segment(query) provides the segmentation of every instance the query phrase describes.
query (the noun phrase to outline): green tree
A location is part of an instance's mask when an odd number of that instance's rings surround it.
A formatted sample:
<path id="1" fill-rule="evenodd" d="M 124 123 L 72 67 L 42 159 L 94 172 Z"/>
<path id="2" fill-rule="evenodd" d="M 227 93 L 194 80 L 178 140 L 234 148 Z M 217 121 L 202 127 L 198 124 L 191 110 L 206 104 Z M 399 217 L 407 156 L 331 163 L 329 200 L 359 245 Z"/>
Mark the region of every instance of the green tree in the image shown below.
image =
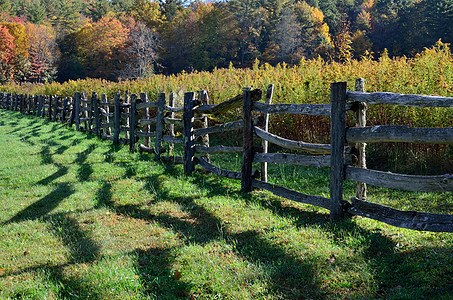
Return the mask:
<path id="1" fill-rule="evenodd" d="M 94 0 L 89 3 L 87 9 L 87 15 L 95 22 L 96 22 L 106 15 L 107 15 L 108 12 L 112 11 L 112 6 L 110 1 L 106 0 Z"/>
<path id="2" fill-rule="evenodd" d="M 12 6 L 10 1 L 8 0 L 0 0 L 0 10 L 1 12 L 9 14 L 11 12 Z"/>
<path id="3" fill-rule="evenodd" d="M 162 56 L 165 60 L 164 64 L 169 72 L 178 72 L 182 70 L 211 70 L 216 67 L 227 67 L 230 61 L 236 62 L 239 46 L 238 42 L 239 32 L 235 18 L 227 11 L 225 3 L 206 3 L 200 2 L 192 4 L 190 10 L 182 12 L 171 22 L 166 25 L 163 34 L 163 47 Z"/>
<path id="4" fill-rule="evenodd" d="M 26 7 L 26 16 L 29 21 L 33 23 L 37 23 L 37 24 L 41 23 L 45 20 L 47 15 L 46 12 L 44 5 L 42 5 L 41 1 L 33 1 L 29 3 L 28 3 Z"/>

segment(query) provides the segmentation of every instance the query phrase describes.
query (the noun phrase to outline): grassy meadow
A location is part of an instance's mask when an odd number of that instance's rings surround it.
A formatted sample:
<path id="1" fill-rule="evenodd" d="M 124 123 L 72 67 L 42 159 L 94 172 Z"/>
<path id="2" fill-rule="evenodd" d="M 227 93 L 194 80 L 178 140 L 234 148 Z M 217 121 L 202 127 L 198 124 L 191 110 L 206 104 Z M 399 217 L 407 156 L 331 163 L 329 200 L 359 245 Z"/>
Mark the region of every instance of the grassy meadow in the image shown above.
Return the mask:
<path id="1" fill-rule="evenodd" d="M 153 161 L 149 154 L 129 153 L 128 147 L 116 147 L 110 143 L 60 124 L 15 112 L 0 110 L 0 299 L 371 299 L 453 299 L 453 234 L 421 232 L 400 229 L 360 217 L 348 218 L 338 223 L 330 223 L 327 210 L 285 200 L 264 191 L 255 191 L 247 195 L 240 194 L 240 182 L 200 172 L 185 176 L 181 167 Z M 449 193 L 413 193 L 369 187 L 370 200 L 398 208 L 453 214 L 453 195 Z M 270 181 L 307 193 L 328 197 L 329 169 L 321 169 L 270 165 Z M 239 169 L 240 159 L 234 155 L 213 156 L 214 163 L 228 169 Z M 354 183 L 348 182 L 345 187 L 345 198 L 353 195 Z"/>

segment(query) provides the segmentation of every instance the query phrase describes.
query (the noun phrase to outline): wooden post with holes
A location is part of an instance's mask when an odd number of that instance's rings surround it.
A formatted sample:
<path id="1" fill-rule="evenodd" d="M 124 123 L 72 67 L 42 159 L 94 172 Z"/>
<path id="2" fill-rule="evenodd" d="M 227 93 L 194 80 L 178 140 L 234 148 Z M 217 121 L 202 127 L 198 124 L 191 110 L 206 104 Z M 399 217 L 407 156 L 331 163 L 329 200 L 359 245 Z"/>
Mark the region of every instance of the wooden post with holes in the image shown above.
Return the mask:
<path id="1" fill-rule="evenodd" d="M 25 114 L 26 95 L 25 94 L 21 94 L 20 97 L 20 110 L 21 114 Z"/>
<path id="2" fill-rule="evenodd" d="M 43 101 L 43 95 L 39 95 L 38 98 L 38 104 L 37 115 L 35 116 L 40 117 L 42 113 L 44 99 Z"/>
<path id="3" fill-rule="evenodd" d="M 109 105 L 105 105 L 105 111 L 106 115 L 104 120 L 106 124 L 110 122 L 110 116 L 109 118 L 110 111 L 110 107 Z M 108 103 L 107 95 L 104 93 L 102 94 L 101 95 L 101 102 L 106 103 Z M 111 135 L 111 128 L 110 126 L 103 129 L 106 131 L 104 131 L 107 135 Z"/>
<path id="4" fill-rule="evenodd" d="M 366 127 L 366 118 L 367 104 L 362 102 L 358 102 L 358 109 L 356 112 L 356 127 Z M 366 143 L 358 143 L 354 146 L 358 149 L 358 161 L 356 167 L 367 169 L 366 160 Z M 360 182 L 356 182 L 356 197 L 357 199 L 365 201 L 367 196 L 367 187 L 365 183 Z M 355 84 L 355 92 L 365 92 L 365 78 L 357 78 Z"/>
<path id="5" fill-rule="evenodd" d="M 7 110 L 11 110 L 12 102 L 12 93 L 8 93 L 7 96 Z"/>
<path id="6" fill-rule="evenodd" d="M 56 122 L 57 118 L 58 109 L 59 105 L 59 97 L 55 95 L 54 98 L 53 112 L 52 121 Z"/>
<path id="7" fill-rule="evenodd" d="M 113 141 L 115 145 L 119 144 L 119 140 L 121 121 L 121 109 L 120 96 L 120 92 L 118 91 L 114 93 L 114 128 Z"/>
<path id="8" fill-rule="evenodd" d="M 135 136 L 136 116 L 136 109 L 137 95 L 133 93 L 130 97 L 130 101 L 131 107 L 130 105 L 129 124 L 129 140 L 130 152 L 134 152 L 135 150 Z"/>
<path id="9" fill-rule="evenodd" d="M 80 130 L 80 106 L 81 94 L 80 92 L 76 92 L 74 95 L 73 111 L 74 113 L 74 120 L 77 132 L 78 131 Z"/>
<path id="10" fill-rule="evenodd" d="M 52 120 L 53 106 L 52 107 L 53 103 L 53 99 L 54 100 L 53 96 L 49 95 L 51 96 L 48 96 L 48 105 L 47 118 L 50 120 Z"/>
<path id="11" fill-rule="evenodd" d="M 28 95 L 28 102 L 26 112 L 27 116 L 28 115 L 31 113 L 32 103 L 33 96 L 32 95 Z"/>
<path id="12" fill-rule="evenodd" d="M 193 126 L 194 112 L 193 108 L 194 108 L 195 93 L 189 92 L 184 94 L 184 98 L 183 127 L 184 149 L 183 163 L 184 161 L 184 170 L 186 174 L 192 173 L 195 169 L 194 159 L 195 151 L 195 142 Z"/>
<path id="13" fill-rule="evenodd" d="M 166 102 L 166 97 L 165 93 L 160 93 L 158 97 L 157 108 L 156 123 L 155 140 L 154 155 L 154 159 L 156 160 L 160 159 L 160 157 L 162 150 L 162 143 L 164 124 L 164 109 Z"/>
<path id="14" fill-rule="evenodd" d="M 66 116 L 68 107 L 68 97 L 64 97 L 62 110 L 61 117 L 61 123 L 64 124 L 66 120 Z"/>
<path id="15" fill-rule="evenodd" d="M 92 92 L 92 96 L 93 110 L 95 125 L 95 132 L 98 137 L 101 137 L 101 123 L 99 105 L 99 99 L 96 92 Z"/>
<path id="16" fill-rule="evenodd" d="M 15 111 L 17 110 L 17 94 L 12 94 L 12 110 Z"/>
<path id="17" fill-rule="evenodd" d="M 125 104 L 130 104 L 130 99 L 129 90 L 126 90 L 125 94 L 124 103 Z M 130 107 L 126 106 L 125 105 L 122 109 L 122 113 L 126 114 L 124 116 L 130 115 Z M 123 122 L 125 128 L 129 128 L 129 117 L 126 117 L 124 121 Z M 129 131 L 127 130 L 125 130 L 125 138 L 128 139 L 129 137 Z"/>
<path id="18" fill-rule="evenodd" d="M 344 151 L 346 132 L 345 122 L 346 108 L 346 96 L 347 82 L 337 82 L 331 84 L 331 157 L 330 188 L 330 198 L 331 202 L 330 209 L 330 216 L 331 220 L 338 220 L 344 216 L 343 207 L 343 184 L 345 176 L 344 161 Z"/>
<path id="19" fill-rule="evenodd" d="M 251 192 L 252 188 L 252 174 L 253 152 L 253 130 L 252 109 L 251 88 L 248 87 L 243 89 L 243 119 L 244 123 L 243 134 L 243 154 L 242 161 L 241 184 L 241 191 L 245 193 Z"/>
<path id="20" fill-rule="evenodd" d="M 174 93 L 170 93 L 169 98 L 169 107 L 175 107 L 175 98 L 176 94 Z M 169 134 L 171 137 L 175 137 L 174 124 L 169 124 L 168 129 Z M 167 154 L 171 155 L 173 153 L 174 147 L 174 143 L 169 143 L 169 153 Z M 175 113 L 173 112 L 170 113 L 170 118 L 172 118 L 172 120 L 175 116 Z"/>
<path id="21" fill-rule="evenodd" d="M 141 118 L 144 119 L 149 119 L 149 108 L 147 107 L 142 110 Z M 144 103 L 148 102 L 148 94 L 144 92 L 141 92 L 140 95 L 140 99 L 142 103 Z M 147 135 L 144 139 L 145 143 L 145 146 L 149 148 L 151 143 L 151 138 L 148 136 Z M 143 128 L 145 133 L 149 133 L 150 132 L 150 128 L 149 124 L 145 124 Z"/>
<path id="22" fill-rule="evenodd" d="M 38 97 L 39 96 L 35 95 L 33 97 L 33 106 L 32 115 L 35 115 L 36 117 L 37 113 L 38 101 Z"/>
<path id="23" fill-rule="evenodd" d="M 199 94 L 199 99 L 201 103 L 201 105 L 209 105 L 209 96 L 207 91 L 206 90 L 202 90 Z M 208 120 L 208 115 L 203 113 L 202 118 L 202 128 L 207 128 L 209 127 Z M 203 146 L 208 147 L 209 147 L 210 144 L 209 139 L 209 134 L 204 134 L 206 135 L 202 135 L 202 140 Z M 208 162 L 210 162 L 210 157 L 207 153 L 203 155 L 203 158 Z"/>
<path id="24" fill-rule="evenodd" d="M 42 108 L 41 112 L 41 116 L 39 117 L 44 118 L 45 118 L 46 110 L 47 99 L 47 95 L 43 95 L 42 98 L 42 104 L 41 108 Z"/>
<path id="25" fill-rule="evenodd" d="M 93 126 L 94 113 L 93 112 L 94 106 L 94 102 L 97 97 L 93 97 L 93 93 L 96 94 L 94 93 L 96 92 L 92 92 L 91 99 L 90 98 L 90 103 L 88 104 L 89 108 L 88 113 L 88 126 L 87 131 L 89 132 L 93 132 L 94 127 Z"/>
<path id="26" fill-rule="evenodd" d="M 269 181 L 268 180 L 268 171 L 267 173 L 268 167 L 268 163 L 266 162 L 262 162 L 261 165 L 261 180 L 265 182 Z M 274 86 L 273 84 L 269 84 L 267 88 L 265 103 L 271 105 L 272 101 Z M 263 128 L 267 133 L 269 130 L 269 113 L 264 113 L 264 124 Z M 268 153 L 268 141 L 264 140 L 262 141 L 263 153 Z"/>

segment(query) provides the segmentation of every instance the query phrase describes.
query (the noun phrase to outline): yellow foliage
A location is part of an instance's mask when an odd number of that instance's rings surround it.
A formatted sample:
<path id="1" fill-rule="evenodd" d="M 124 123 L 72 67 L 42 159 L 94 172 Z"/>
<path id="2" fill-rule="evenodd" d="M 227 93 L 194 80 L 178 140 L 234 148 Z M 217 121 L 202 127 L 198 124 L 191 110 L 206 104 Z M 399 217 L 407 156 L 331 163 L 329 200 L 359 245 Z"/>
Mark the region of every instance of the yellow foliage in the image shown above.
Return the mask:
<path id="1" fill-rule="evenodd" d="M 15 55 L 19 55 L 23 57 L 28 57 L 29 55 L 28 48 L 29 50 L 29 45 L 27 37 L 25 31 L 25 27 L 23 24 L 19 23 L 2 22 L 0 25 L 2 25 L 8 28 L 9 33 L 14 37 L 15 51 Z"/>
<path id="2" fill-rule="evenodd" d="M 147 25 L 152 28 L 157 28 L 161 26 L 165 20 L 165 16 L 162 13 L 158 2 L 153 0 L 134 0 L 134 1 L 128 12 L 130 16 L 134 18 L 136 21 L 145 23 Z"/>

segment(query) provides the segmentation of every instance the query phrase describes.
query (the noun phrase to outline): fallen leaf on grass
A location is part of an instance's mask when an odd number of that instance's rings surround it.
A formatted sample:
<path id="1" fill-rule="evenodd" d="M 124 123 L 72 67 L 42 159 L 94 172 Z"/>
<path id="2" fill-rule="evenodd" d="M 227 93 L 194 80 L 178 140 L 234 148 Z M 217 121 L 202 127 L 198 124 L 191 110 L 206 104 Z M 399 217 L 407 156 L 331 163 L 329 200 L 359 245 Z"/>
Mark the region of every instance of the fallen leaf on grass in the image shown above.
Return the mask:
<path id="1" fill-rule="evenodd" d="M 25 251 L 24 251 L 23 255 L 25 256 L 31 253 L 29 252 L 31 251 L 27 250 Z"/>
<path id="2" fill-rule="evenodd" d="M 334 263 L 336 259 L 335 255 L 333 254 L 332 253 L 330 257 L 326 259 L 326 262 L 330 263 Z"/>
<path id="3" fill-rule="evenodd" d="M 177 270 L 174 274 L 174 277 L 179 280 L 181 277 L 182 276 L 180 272 L 178 271 Z"/>

